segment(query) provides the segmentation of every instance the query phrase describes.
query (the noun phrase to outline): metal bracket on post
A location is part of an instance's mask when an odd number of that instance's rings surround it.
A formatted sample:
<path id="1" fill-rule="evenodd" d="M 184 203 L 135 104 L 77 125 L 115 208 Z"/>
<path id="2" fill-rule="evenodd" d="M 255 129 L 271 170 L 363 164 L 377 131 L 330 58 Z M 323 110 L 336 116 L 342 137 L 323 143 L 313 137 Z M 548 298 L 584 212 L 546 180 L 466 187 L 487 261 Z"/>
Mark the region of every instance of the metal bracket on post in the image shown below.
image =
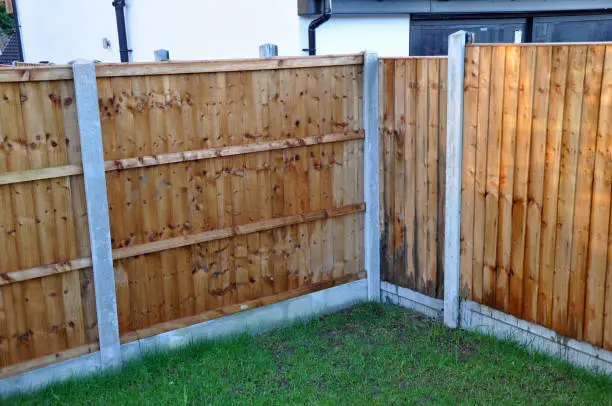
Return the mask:
<path id="1" fill-rule="evenodd" d="M 380 264 L 380 216 L 379 141 L 379 86 L 378 57 L 376 53 L 365 52 L 364 57 L 363 82 L 363 120 L 365 132 L 364 161 L 364 189 L 366 208 L 364 226 L 365 267 L 367 272 L 368 292 L 368 300 L 379 302 L 381 297 Z"/>
<path id="2" fill-rule="evenodd" d="M 463 122 L 465 45 L 473 40 L 473 34 L 463 31 L 459 31 L 449 35 L 448 46 L 448 79 L 447 102 L 447 135 L 446 158 L 445 229 L 444 311 L 444 324 L 451 328 L 459 327 L 460 305 L 459 295 L 460 289 L 460 232 L 462 165 Z"/>
<path id="3" fill-rule="evenodd" d="M 73 71 L 81 152 L 82 158 L 92 260 L 99 340 L 102 367 L 118 366 L 121 362 L 121 358 L 115 284 L 110 233 L 110 227 L 101 129 L 95 68 L 93 63 L 80 61 L 73 63 Z"/>

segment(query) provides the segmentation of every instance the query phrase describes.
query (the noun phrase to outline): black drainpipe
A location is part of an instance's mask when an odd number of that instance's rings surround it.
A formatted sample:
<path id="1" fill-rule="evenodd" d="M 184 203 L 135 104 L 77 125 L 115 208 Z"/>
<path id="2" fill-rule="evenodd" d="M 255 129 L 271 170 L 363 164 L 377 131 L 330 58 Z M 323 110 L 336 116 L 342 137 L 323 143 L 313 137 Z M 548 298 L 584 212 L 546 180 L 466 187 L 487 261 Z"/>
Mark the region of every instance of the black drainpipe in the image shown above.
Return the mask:
<path id="1" fill-rule="evenodd" d="M 115 8 L 117 28 L 118 32 L 119 46 L 121 62 L 129 62 L 129 54 L 130 50 L 128 49 L 127 40 L 125 18 L 124 10 L 125 4 L 125 0 L 114 0 L 112 4 Z"/>
<path id="2" fill-rule="evenodd" d="M 15 27 L 15 33 L 16 39 L 18 46 L 19 57 L 19 61 L 24 62 L 23 47 L 21 36 L 21 25 L 20 27 L 18 8 L 17 0 L 13 0 L 13 15 Z"/>
<path id="3" fill-rule="evenodd" d="M 331 0 L 324 0 L 324 7 L 323 14 L 321 15 L 310 23 L 308 29 L 308 48 L 307 50 L 309 55 L 316 55 L 316 29 L 322 25 L 326 22 L 331 18 L 332 14 Z"/>

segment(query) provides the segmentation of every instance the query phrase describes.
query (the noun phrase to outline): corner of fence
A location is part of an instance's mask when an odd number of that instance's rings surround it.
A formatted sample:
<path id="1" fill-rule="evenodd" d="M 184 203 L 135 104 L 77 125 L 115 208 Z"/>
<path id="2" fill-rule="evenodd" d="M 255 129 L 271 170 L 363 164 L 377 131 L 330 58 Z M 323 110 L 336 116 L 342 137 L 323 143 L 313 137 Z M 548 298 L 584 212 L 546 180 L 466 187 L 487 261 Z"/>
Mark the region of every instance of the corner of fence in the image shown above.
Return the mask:
<path id="1" fill-rule="evenodd" d="M 81 144 L 81 153 L 83 165 L 85 191 L 94 279 L 94 285 L 100 352 L 101 367 L 115 367 L 120 365 L 121 357 L 115 284 L 111 243 L 108 200 L 107 194 L 100 117 L 99 112 L 95 65 L 88 61 L 78 60 L 72 65 L 73 73 L 79 133 Z"/>
<path id="2" fill-rule="evenodd" d="M 445 245 L 444 302 L 444 324 L 451 328 L 459 327 L 460 311 L 460 243 L 461 202 L 463 125 L 465 54 L 466 45 L 474 41 L 474 34 L 459 30 L 448 37 L 448 80 L 447 103 L 447 132 L 446 165 L 445 208 Z"/>
<path id="3" fill-rule="evenodd" d="M 379 302 L 381 298 L 380 263 L 380 206 L 379 139 L 379 90 L 378 57 L 376 53 L 365 51 L 364 56 L 363 81 L 363 121 L 365 132 L 364 161 L 364 195 L 366 206 L 364 229 L 365 268 L 367 272 L 368 300 Z"/>

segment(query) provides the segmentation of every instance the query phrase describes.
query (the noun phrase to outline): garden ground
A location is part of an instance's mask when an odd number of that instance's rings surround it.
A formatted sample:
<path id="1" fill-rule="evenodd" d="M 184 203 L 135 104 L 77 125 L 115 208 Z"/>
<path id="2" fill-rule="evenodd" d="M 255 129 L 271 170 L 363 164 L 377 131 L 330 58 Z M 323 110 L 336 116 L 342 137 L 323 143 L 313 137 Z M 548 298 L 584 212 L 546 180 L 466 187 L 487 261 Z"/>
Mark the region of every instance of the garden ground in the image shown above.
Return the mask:
<path id="1" fill-rule="evenodd" d="M 420 403 L 453 404 L 457 402 L 475 404 L 612 404 L 612 379 L 572 367 L 564 362 L 529 352 L 514 343 L 483 335 L 448 329 L 438 322 L 398 307 L 368 303 L 335 315 L 320 317 L 306 323 L 253 337 L 243 336 L 220 342 L 195 343 L 183 349 L 154 354 L 128 364 L 119 371 L 54 385 L 36 393 L 0 400 L 0 404 L 22 405 L 29 404 L 261 404 L 405 404 Z"/>

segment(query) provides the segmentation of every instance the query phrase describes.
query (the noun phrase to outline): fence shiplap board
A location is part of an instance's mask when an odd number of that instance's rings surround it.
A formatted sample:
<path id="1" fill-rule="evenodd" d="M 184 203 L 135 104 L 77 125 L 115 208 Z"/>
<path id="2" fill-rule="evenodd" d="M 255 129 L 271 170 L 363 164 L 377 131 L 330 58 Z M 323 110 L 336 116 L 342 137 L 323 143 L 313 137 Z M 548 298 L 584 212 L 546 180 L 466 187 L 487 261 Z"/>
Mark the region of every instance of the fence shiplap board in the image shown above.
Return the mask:
<path id="1" fill-rule="evenodd" d="M 557 232 L 555 248 L 555 270 L 553 284 L 553 306 L 552 325 L 554 330 L 563 334 L 567 333 L 567 323 L 571 266 L 571 257 L 573 238 L 573 225 L 574 221 L 578 158 L 580 138 L 580 125 L 583 103 L 584 84 L 586 65 L 587 50 L 586 46 L 570 47 L 568 62 L 568 68 L 567 85 L 563 121 L 563 134 L 562 138 L 557 223 Z"/>
<path id="2" fill-rule="evenodd" d="M 384 280 L 435 297 L 443 295 L 443 242 L 441 238 L 444 225 L 443 212 L 446 139 L 446 86 L 447 58 L 398 58 L 380 60 L 381 78 L 381 143 L 383 150 L 381 163 L 384 180 L 382 212 L 382 276 Z"/>
<path id="3" fill-rule="evenodd" d="M 598 126 L 598 119 L 605 50 L 605 46 L 590 46 L 587 50 L 582 111 L 580 122 L 580 139 L 578 148 L 577 179 L 576 187 L 575 208 L 570 266 L 570 272 L 567 325 L 567 335 L 580 339 L 583 339 L 584 316 L 587 274 L 588 244 L 590 229 L 592 193 L 594 168 L 594 155 L 596 148 L 596 138 Z"/>
<path id="4" fill-rule="evenodd" d="M 479 48 L 479 63 L 471 69 L 478 70 L 477 74 L 469 69 L 465 72 L 478 77 L 478 90 L 477 103 L 471 107 L 477 111 L 476 134 L 476 163 L 474 176 L 475 190 L 474 197 L 473 232 L 470 223 L 465 226 L 466 233 L 473 233 L 473 243 L 472 272 L 472 280 L 462 281 L 461 286 L 471 287 L 471 294 L 474 300 L 482 300 L 483 294 L 483 275 L 484 259 L 486 200 L 488 139 L 489 105 L 491 77 L 491 65 L 492 51 L 490 47 Z M 470 264 L 468 256 L 465 261 L 461 260 L 462 268 L 467 275 Z"/>
<path id="5" fill-rule="evenodd" d="M 566 89 L 567 68 L 569 47 L 552 47 L 552 59 L 550 97 L 548 115 L 543 199 L 540 256 L 540 275 L 538 289 L 539 294 L 538 301 L 538 323 L 550 328 L 552 327 L 553 280 L 555 263 L 554 259 L 556 235 L 557 207 L 557 199 L 559 191 L 559 169 L 561 153 L 562 122 L 564 111 L 564 104 Z"/>
<path id="6" fill-rule="evenodd" d="M 527 198 L 527 214 L 525 228 L 525 251 L 523 257 L 523 276 L 524 282 L 523 299 L 523 318 L 531 322 L 536 322 L 537 318 L 540 271 L 540 250 L 544 181 L 547 131 L 547 120 L 550 96 L 551 74 L 551 47 L 541 47 L 536 50 L 536 58 L 534 86 L 529 168 Z"/>
<path id="7" fill-rule="evenodd" d="M 472 283 L 472 265 L 470 261 L 474 254 L 474 238 L 473 227 L 475 212 L 475 184 L 476 164 L 478 108 L 465 108 L 463 120 L 463 154 L 462 161 L 464 169 L 464 176 L 462 176 L 461 201 L 461 219 L 462 227 L 465 231 L 462 237 L 460 249 L 461 265 L 460 269 L 461 275 L 460 293 L 464 297 L 470 297 L 473 288 Z M 467 68 L 464 83 L 464 104 L 474 107 L 478 105 L 479 89 L 479 64 L 480 48 L 471 48 L 466 49 L 466 64 L 472 68 Z"/>

